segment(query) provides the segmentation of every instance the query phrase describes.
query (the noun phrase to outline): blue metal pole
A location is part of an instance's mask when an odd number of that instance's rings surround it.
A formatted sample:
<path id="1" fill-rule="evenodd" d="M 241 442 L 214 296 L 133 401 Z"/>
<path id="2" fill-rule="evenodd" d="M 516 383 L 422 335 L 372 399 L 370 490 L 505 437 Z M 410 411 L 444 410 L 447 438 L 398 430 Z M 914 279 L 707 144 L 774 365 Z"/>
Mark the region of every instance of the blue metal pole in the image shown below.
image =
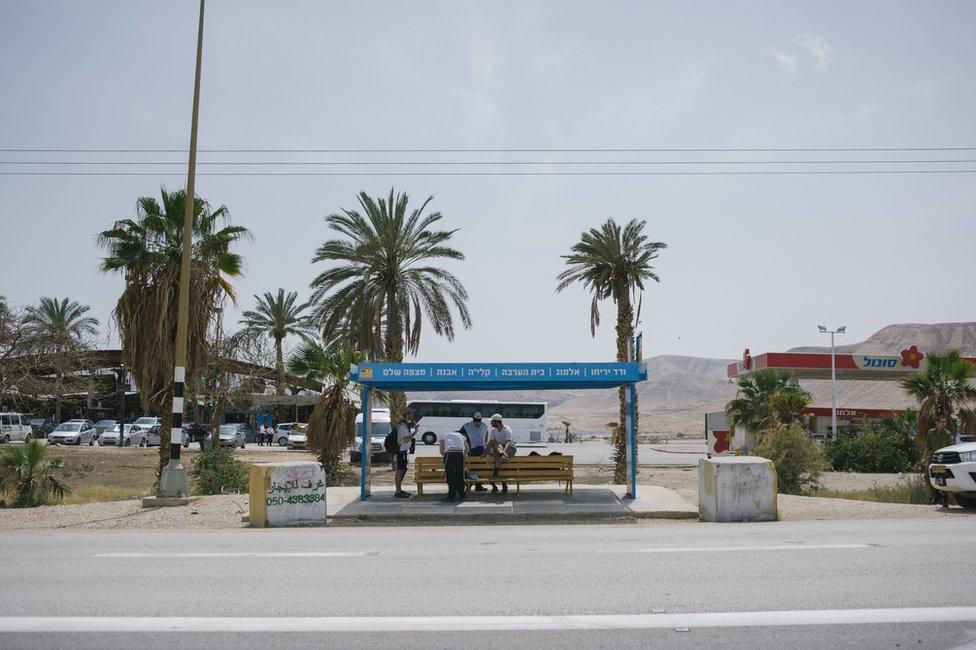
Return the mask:
<path id="1" fill-rule="evenodd" d="M 631 383 L 628 387 L 629 399 L 629 419 L 630 429 L 628 433 L 629 437 L 629 452 L 628 456 L 629 464 L 628 470 L 629 474 L 629 488 L 628 493 L 631 498 L 637 498 L 637 444 L 636 439 L 637 435 L 636 424 L 636 384 Z"/>
<path id="2" fill-rule="evenodd" d="M 371 392 L 369 387 L 363 385 L 362 396 L 362 409 L 363 419 L 362 428 L 360 432 L 361 438 L 360 501 L 364 501 L 369 497 L 368 474 L 368 461 L 371 450 L 371 440 L 368 434 L 370 422 L 371 407 L 370 402 Z"/>

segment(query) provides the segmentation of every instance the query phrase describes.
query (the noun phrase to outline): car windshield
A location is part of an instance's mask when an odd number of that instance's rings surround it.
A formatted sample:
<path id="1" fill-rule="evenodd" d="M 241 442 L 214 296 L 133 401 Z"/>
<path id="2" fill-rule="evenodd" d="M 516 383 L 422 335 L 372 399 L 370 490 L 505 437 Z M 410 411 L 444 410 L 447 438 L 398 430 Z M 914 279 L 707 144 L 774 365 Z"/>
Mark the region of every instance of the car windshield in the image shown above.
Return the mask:
<path id="1" fill-rule="evenodd" d="M 81 427 L 81 423 L 63 423 L 54 430 L 58 431 L 62 431 L 75 432 L 80 431 Z"/>
<path id="2" fill-rule="evenodd" d="M 236 434 L 238 429 L 238 425 L 221 425 L 219 429 L 220 435 L 231 435 Z"/>
<path id="3" fill-rule="evenodd" d="M 157 418 L 151 417 L 143 417 L 136 420 L 133 424 L 144 425 L 155 425 Z"/>
<path id="4" fill-rule="evenodd" d="M 97 423 L 96 426 L 111 426 L 115 424 L 115 421 L 111 420 L 102 420 Z"/>
<path id="5" fill-rule="evenodd" d="M 118 424 L 116 424 L 113 430 L 115 432 L 119 432 L 122 425 Z M 124 426 L 126 432 L 130 431 L 132 426 L 131 424 L 125 424 Z"/>

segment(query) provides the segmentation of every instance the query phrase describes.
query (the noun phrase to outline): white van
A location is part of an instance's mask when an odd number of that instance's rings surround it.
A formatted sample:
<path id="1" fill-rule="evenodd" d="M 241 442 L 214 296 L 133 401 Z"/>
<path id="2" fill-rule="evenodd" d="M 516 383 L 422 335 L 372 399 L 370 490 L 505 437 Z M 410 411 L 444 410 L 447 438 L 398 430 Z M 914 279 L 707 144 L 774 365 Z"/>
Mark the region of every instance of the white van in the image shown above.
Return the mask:
<path id="1" fill-rule="evenodd" d="M 6 412 L 0 414 L 0 442 L 7 443 L 18 441 L 27 442 L 31 437 L 32 433 L 32 429 L 27 419 L 20 413 Z"/>
<path id="2" fill-rule="evenodd" d="M 371 422 L 370 447 L 372 459 L 386 462 L 390 460 L 384 446 L 385 438 L 392 431 L 389 409 L 372 409 L 371 414 Z M 363 415 L 360 411 L 355 420 L 356 436 L 353 443 L 349 445 L 350 463 L 361 463 L 361 451 L 363 426 Z"/>

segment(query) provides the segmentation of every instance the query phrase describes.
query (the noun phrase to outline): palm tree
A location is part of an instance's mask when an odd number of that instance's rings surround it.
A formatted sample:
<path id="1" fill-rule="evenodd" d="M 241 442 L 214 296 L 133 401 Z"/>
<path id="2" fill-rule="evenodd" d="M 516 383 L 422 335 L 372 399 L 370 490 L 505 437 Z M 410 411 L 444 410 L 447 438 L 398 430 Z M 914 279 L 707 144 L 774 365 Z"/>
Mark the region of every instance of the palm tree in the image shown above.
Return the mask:
<path id="1" fill-rule="evenodd" d="M 901 386 L 908 395 L 915 398 L 919 404 L 916 438 L 920 450 L 925 448 L 925 438 L 929 430 L 939 418 L 944 417 L 951 423 L 951 428 L 955 429 L 957 417 L 969 428 L 973 420 L 973 410 L 962 406 L 976 399 L 976 390 L 971 383 L 976 376 L 976 367 L 962 357 L 958 350 L 950 350 L 942 353 L 929 353 L 924 368 L 921 372 L 902 379 Z"/>
<path id="2" fill-rule="evenodd" d="M 41 350 L 58 355 L 87 346 L 87 337 L 97 335 L 98 319 L 84 315 L 91 309 L 88 305 L 83 305 L 67 298 L 60 299 L 42 296 L 38 305 L 27 307 L 24 321 L 30 333 Z M 60 424 L 64 389 L 64 374 L 61 364 L 55 364 L 55 420 Z"/>
<path id="3" fill-rule="evenodd" d="M 178 305 L 177 301 L 182 250 L 185 191 L 168 192 L 163 188 L 161 192 L 162 204 L 152 197 L 141 197 L 137 203 L 137 218 L 116 221 L 112 228 L 99 234 L 98 241 L 108 252 L 101 265 L 102 272 L 124 273 L 125 287 L 113 313 L 123 342 L 123 362 L 134 373 L 143 409 L 168 419 L 172 396 L 169 389 L 173 375 Z M 194 200 L 188 336 L 186 372 L 188 395 L 192 395 L 197 370 L 204 367 L 207 331 L 219 307 L 227 298 L 236 299 L 229 279 L 242 275 L 243 259 L 231 247 L 251 235 L 245 227 L 229 225 L 229 213 L 225 205 L 213 210 L 207 201 L 197 196 Z M 170 430 L 164 427 L 160 452 L 160 469 L 167 463 Z"/>
<path id="4" fill-rule="evenodd" d="M 83 342 L 86 337 L 97 335 L 98 319 L 84 315 L 90 311 L 90 307 L 66 298 L 60 299 L 41 296 L 38 306 L 26 307 L 26 322 L 36 336 L 42 339 L 51 350 L 55 352 L 73 347 Z"/>
<path id="5" fill-rule="evenodd" d="M 12 494 L 14 507 L 32 507 L 48 501 L 50 497 L 60 500 L 71 490 L 54 475 L 65 468 L 63 459 L 57 459 L 47 462 L 43 461 L 47 447 L 34 440 L 29 440 L 26 444 L 17 446 L 9 445 L 0 450 L 0 495 L 8 491 Z"/>
<path id="6" fill-rule="evenodd" d="M 301 313 L 309 307 L 309 303 L 296 304 L 298 296 L 297 291 L 286 294 L 283 288 L 279 288 L 276 295 L 267 292 L 262 296 L 254 296 L 257 302 L 255 310 L 245 311 L 240 322 L 252 333 L 266 333 L 274 339 L 276 355 L 276 393 L 281 396 L 284 392 L 284 380 L 285 370 L 283 354 L 283 339 L 289 335 L 299 335 L 304 337 L 311 329 L 308 319 Z"/>
<path id="7" fill-rule="evenodd" d="M 811 395 L 794 383 L 790 373 L 771 369 L 763 369 L 746 376 L 740 377 L 737 383 L 737 396 L 726 405 L 726 412 L 730 425 L 759 434 L 777 425 L 789 425 L 799 420 L 800 414 L 811 402 Z"/>
<path id="8" fill-rule="evenodd" d="M 446 245 L 457 230 L 430 230 L 444 216 L 439 212 L 423 213 L 434 197 L 428 197 L 418 208 L 408 211 L 408 195 L 391 190 L 388 197 L 375 200 L 363 191 L 357 196 L 361 211 L 347 210 L 326 217 L 327 224 L 345 238 L 328 240 L 317 249 L 312 262 L 332 262 L 337 264 L 321 273 L 312 282 L 315 320 L 327 341 L 337 339 L 375 359 L 384 359 L 389 362 L 402 362 L 405 352 L 416 354 L 420 345 L 423 322 L 427 320 L 435 333 L 453 341 L 455 329 L 452 307 L 457 310 L 462 326 L 467 329 L 472 326 L 467 304 L 468 294 L 461 282 L 447 270 L 430 264 L 435 259 L 464 260 L 463 253 Z M 395 421 L 406 406 L 403 392 L 390 396 L 391 415 Z"/>
<path id="9" fill-rule="evenodd" d="M 569 267 L 558 275 L 557 293 L 576 283 L 580 283 L 591 294 L 590 315 L 591 335 L 595 337 L 596 329 L 600 323 L 599 302 L 610 297 L 617 307 L 616 344 L 618 362 L 630 361 L 630 345 L 640 314 L 640 299 L 637 300 L 637 313 L 635 317 L 632 295 L 639 291 L 643 294 L 645 280 L 660 281 L 651 262 L 658 257 L 658 252 L 668 246 L 664 242 L 651 242 L 643 232 L 647 221 L 633 219 L 622 228 L 611 217 L 599 228 L 593 228 L 582 233 L 579 240 L 571 248 L 571 254 L 561 256 Z M 622 427 L 627 418 L 626 389 L 622 386 L 619 390 L 619 423 L 614 432 L 615 483 L 626 482 L 626 443 Z"/>
<path id="10" fill-rule="evenodd" d="M 288 360 L 288 372 L 326 384 L 325 388 L 309 419 L 308 428 L 308 448 L 317 455 L 326 474 L 328 485 L 338 485 L 340 477 L 341 457 L 354 435 L 355 410 L 349 400 L 348 387 L 348 377 L 350 366 L 362 362 L 366 357 L 361 353 L 340 343 L 327 347 L 307 338 Z"/>

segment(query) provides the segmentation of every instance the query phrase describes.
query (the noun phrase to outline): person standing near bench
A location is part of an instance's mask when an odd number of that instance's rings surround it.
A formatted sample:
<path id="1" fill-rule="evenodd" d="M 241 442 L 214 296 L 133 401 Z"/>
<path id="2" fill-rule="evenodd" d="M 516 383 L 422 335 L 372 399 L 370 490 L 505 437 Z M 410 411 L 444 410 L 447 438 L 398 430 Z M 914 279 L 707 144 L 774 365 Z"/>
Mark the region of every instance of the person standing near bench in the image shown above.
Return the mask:
<path id="1" fill-rule="evenodd" d="M 402 490 L 402 483 L 407 470 L 408 460 L 408 454 L 416 432 L 415 417 L 415 412 L 409 408 L 404 411 L 402 419 L 397 425 L 397 432 L 398 450 L 395 456 L 396 469 L 395 478 L 396 491 L 394 496 L 400 498 L 409 498 L 411 494 Z"/>
<path id="2" fill-rule="evenodd" d="M 445 478 L 448 488 L 448 495 L 442 500 L 446 502 L 463 501 L 465 497 L 464 458 L 469 452 L 469 445 L 463 436 L 456 432 L 450 432 L 443 435 L 439 443 L 440 451 L 444 463 L 445 473 Z"/>
<path id="3" fill-rule="evenodd" d="M 488 455 L 494 456 L 494 469 L 492 478 L 497 479 L 501 463 L 515 455 L 517 450 L 511 428 L 503 424 L 502 416 L 497 413 L 491 416 L 491 428 L 488 438 Z M 508 484 L 502 482 L 502 494 L 508 494 Z M 492 494 L 498 493 L 498 488 L 495 482 L 492 482 Z"/>
<path id="4" fill-rule="evenodd" d="M 467 441 L 469 449 L 469 455 L 473 457 L 479 457 L 485 454 L 486 446 L 489 435 L 489 429 L 482 420 L 482 415 L 480 411 L 475 411 L 472 416 L 472 420 L 464 424 L 458 431 Z M 475 485 L 475 491 L 486 491 L 485 487 L 479 483 Z"/>

